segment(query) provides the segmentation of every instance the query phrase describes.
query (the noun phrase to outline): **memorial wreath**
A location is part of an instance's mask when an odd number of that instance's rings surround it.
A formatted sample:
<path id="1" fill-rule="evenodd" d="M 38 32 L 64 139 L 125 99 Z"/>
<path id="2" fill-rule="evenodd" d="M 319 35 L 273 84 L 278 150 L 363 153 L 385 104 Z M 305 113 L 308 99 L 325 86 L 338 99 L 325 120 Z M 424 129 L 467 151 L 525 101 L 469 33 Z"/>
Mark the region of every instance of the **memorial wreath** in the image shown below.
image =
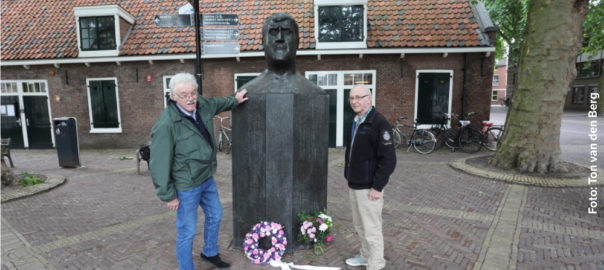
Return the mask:
<path id="1" fill-rule="evenodd" d="M 243 245 L 246 256 L 250 259 L 253 264 L 268 264 L 272 261 L 280 261 L 280 260 L 284 253 L 287 245 L 287 240 L 286 235 L 281 224 L 273 222 L 264 221 L 254 225 L 250 231 L 245 236 Z"/>

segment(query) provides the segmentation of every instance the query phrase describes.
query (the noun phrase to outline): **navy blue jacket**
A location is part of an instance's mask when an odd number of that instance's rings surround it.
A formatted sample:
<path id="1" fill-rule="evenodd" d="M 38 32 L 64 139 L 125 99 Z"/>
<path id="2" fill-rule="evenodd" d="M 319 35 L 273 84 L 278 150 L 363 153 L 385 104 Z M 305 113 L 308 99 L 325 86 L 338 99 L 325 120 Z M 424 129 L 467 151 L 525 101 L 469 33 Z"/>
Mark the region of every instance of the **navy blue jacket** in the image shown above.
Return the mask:
<path id="1" fill-rule="evenodd" d="M 353 189 L 367 189 L 372 188 L 381 192 L 388 182 L 389 178 L 396 166 L 396 154 L 392 139 L 392 128 L 387 120 L 378 112 L 373 108 L 364 121 L 357 129 L 356 135 L 354 137 L 354 143 L 351 149 L 351 140 L 347 142 L 345 162 L 345 177 L 348 181 L 348 186 Z"/>

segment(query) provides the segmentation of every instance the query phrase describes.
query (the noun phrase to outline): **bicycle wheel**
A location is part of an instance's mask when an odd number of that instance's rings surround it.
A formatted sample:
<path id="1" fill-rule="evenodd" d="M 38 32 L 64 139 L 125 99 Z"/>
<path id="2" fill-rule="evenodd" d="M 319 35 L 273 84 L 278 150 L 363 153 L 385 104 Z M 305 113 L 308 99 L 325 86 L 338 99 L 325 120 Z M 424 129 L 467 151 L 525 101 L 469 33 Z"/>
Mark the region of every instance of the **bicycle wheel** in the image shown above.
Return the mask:
<path id="1" fill-rule="evenodd" d="M 452 129 L 450 128 L 445 130 L 443 137 L 444 144 L 449 148 L 453 150 L 458 147 L 458 143 L 456 132 Z"/>
<path id="2" fill-rule="evenodd" d="M 223 148 L 222 146 L 223 142 L 222 133 L 220 132 L 219 131 L 217 143 L 217 147 L 219 152 L 222 152 Z"/>
<path id="3" fill-rule="evenodd" d="M 498 146 L 499 141 L 503 133 L 503 129 L 499 127 L 491 127 L 487 129 L 487 133 L 485 139 L 484 137 L 483 145 L 485 148 L 491 151 L 496 151 Z"/>
<path id="4" fill-rule="evenodd" d="M 402 141 L 402 137 L 399 131 L 393 128 L 392 133 L 392 138 L 394 146 L 395 149 L 399 147 L 401 145 Z"/>
<path id="5" fill-rule="evenodd" d="M 230 154 L 230 153 L 232 149 L 232 143 L 229 137 L 225 135 L 226 140 L 225 141 L 225 145 L 224 147 L 226 151 L 226 154 Z"/>
<path id="6" fill-rule="evenodd" d="M 465 127 L 461 129 L 458 142 L 459 146 L 464 152 L 469 153 L 475 153 L 481 150 L 482 145 L 483 137 L 480 131 L 474 128 L 470 127 Z"/>
<path id="7" fill-rule="evenodd" d="M 415 134 L 413 138 L 411 138 L 413 145 L 414 149 L 419 153 L 424 154 L 428 154 L 434 151 L 436 144 L 436 139 L 432 133 L 428 131 L 424 130 L 418 130 Z"/>

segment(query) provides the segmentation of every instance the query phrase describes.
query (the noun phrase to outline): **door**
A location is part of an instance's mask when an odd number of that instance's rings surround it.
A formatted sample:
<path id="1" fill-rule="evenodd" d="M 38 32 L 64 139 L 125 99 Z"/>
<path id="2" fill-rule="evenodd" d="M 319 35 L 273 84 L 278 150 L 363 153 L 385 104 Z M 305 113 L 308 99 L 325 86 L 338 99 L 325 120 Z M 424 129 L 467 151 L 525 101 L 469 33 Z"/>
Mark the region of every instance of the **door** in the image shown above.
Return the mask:
<path id="1" fill-rule="evenodd" d="M 29 143 L 29 148 L 38 148 L 36 149 L 52 148 L 52 139 L 51 134 L 52 128 L 49 115 L 48 106 L 48 97 L 44 96 L 23 96 L 26 129 L 27 131 Z"/>
<path id="2" fill-rule="evenodd" d="M 4 96 L 4 94 L 1 98 L 1 134 L 2 138 L 11 138 L 11 148 L 24 148 L 23 134 L 20 119 L 20 113 L 19 96 Z"/>
<path id="3" fill-rule="evenodd" d="M 416 110 L 416 117 L 418 124 L 438 124 L 442 119 L 442 113 L 450 113 L 450 94 L 451 86 L 450 82 L 452 75 L 449 73 L 434 73 L 419 73 L 418 78 Z"/>
<path id="4" fill-rule="evenodd" d="M 344 145 L 346 146 L 351 138 L 352 128 L 352 123 L 356 114 L 355 114 L 350 105 L 349 98 L 351 89 L 344 89 L 344 98 L 343 102 L 344 106 L 344 117 L 343 121 L 344 127 Z"/>

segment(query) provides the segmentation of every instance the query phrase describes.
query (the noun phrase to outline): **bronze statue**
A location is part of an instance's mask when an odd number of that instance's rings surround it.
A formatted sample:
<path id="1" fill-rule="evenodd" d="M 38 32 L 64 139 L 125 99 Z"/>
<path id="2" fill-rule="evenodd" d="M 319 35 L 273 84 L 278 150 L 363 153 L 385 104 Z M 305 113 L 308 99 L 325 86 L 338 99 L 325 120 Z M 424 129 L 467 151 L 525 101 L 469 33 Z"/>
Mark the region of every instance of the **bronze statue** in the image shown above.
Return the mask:
<path id="1" fill-rule="evenodd" d="M 277 13 L 264 20 L 263 33 L 263 45 L 267 67 L 263 73 L 242 87 L 248 90 L 249 101 L 233 110 L 233 224 L 235 248 L 243 248 L 242 243 L 245 235 L 253 225 L 262 221 L 270 221 L 280 223 L 285 227 L 288 240 L 287 253 L 297 249 L 306 248 L 304 244 L 297 242 L 296 237 L 300 226 L 297 215 L 301 212 L 311 212 L 323 209 L 327 206 L 327 162 L 329 110 L 327 93 L 296 71 L 295 58 L 298 45 L 298 26 L 293 17 L 284 13 Z"/>

